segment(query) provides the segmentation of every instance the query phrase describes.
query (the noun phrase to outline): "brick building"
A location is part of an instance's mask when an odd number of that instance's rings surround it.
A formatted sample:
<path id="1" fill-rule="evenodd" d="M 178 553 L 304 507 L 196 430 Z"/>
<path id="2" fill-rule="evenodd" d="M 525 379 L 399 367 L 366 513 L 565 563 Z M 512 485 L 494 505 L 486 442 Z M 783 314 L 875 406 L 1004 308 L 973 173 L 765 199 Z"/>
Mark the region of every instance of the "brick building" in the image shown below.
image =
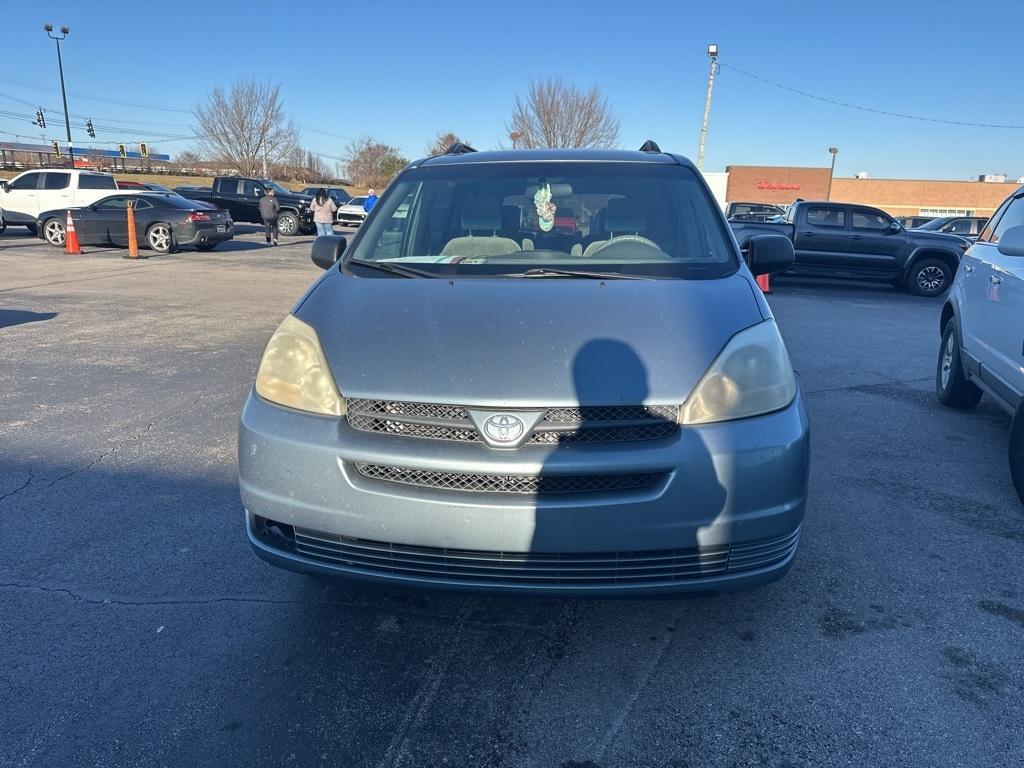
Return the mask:
<path id="1" fill-rule="evenodd" d="M 786 205 L 799 198 L 809 200 L 826 200 L 857 203 L 880 208 L 894 216 L 921 215 L 991 215 L 998 206 L 1020 184 L 974 181 L 905 180 L 897 179 L 871 179 L 836 177 L 832 179 L 829 194 L 829 167 L 803 167 L 746 166 L 727 166 L 726 202 L 759 202 Z"/>

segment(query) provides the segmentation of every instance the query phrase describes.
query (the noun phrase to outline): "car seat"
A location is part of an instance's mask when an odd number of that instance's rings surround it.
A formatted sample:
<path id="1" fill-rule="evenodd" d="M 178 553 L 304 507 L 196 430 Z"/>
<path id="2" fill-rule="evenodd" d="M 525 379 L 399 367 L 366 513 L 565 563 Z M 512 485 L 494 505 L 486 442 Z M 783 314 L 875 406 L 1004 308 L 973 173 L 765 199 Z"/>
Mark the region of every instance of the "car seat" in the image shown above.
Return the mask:
<path id="1" fill-rule="evenodd" d="M 510 254 L 522 250 L 516 240 L 496 234 L 502 225 L 500 204 L 496 199 L 472 198 L 463 203 L 461 214 L 461 227 L 468 235 L 453 238 L 446 243 L 441 252 L 441 256 L 476 257 Z"/>
<path id="2" fill-rule="evenodd" d="M 654 242 L 639 234 L 646 229 L 647 220 L 646 212 L 643 206 L 638 202 L 626 199 L 612 199 L 603 212 L 603 227 L 610 235 L 609 239 L 591 242 L 583 252 L 583 257 L 594 257 L 602 250 L 614 244 L 633 242 L 658 247 Z"/>

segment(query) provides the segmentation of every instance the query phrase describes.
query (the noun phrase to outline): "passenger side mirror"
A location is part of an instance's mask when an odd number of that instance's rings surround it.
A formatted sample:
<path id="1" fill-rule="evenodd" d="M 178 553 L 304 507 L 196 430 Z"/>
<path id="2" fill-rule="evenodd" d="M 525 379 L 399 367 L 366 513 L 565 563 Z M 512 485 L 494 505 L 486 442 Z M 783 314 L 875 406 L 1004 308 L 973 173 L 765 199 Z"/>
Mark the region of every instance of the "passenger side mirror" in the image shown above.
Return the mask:
<path id="1" fill-rule="evenodd" d="M 8 182 L 4 181 L 5 182 L 0 182 L 0 189 L 1 189 L 5 192 L 9 192 L 10 190 L 10 186 Z"/>
<path id="2" fill-rule="evenodd" d="M 345 236 L 337 235 L 324 235 L 316 238 L 313 243 L 311 255 L 311 259 L 316 265 L 325 270 L 335 265 L 341 258 L 347 246 L 347 240 Z"/>
<path id="3" fill-rule="evenodd" d="M 793 266 L 795 259 L 795 254 L 792 241 L 786 236 L 770 234 L 754 236 L 748 242 L 747 246 L 748 250 L 747 259 L 750 270 L 754 275 L 766 274 L 783 271 Z"/>
<path id="4" fill-rule="evenodd" d="M 1007 256 L 1024 257 L 1024 225 L 1018 225 L 1007 229 L 1000 237 L 997 246 L 998 252 Z"/>

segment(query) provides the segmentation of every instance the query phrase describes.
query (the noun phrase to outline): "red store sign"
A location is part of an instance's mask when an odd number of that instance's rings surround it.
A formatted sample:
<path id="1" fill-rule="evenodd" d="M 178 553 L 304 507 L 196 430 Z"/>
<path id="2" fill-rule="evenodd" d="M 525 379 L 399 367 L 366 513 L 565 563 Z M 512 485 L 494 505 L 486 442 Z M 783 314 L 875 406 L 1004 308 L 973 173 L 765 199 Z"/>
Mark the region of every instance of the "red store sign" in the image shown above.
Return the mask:
<path id="1" fill-rule="evenodd" d="M 757 189 L 762 190 L 800 190 L 800 184 L 786 183 L 777 183 L 763 180 L 758 182 Z"/>

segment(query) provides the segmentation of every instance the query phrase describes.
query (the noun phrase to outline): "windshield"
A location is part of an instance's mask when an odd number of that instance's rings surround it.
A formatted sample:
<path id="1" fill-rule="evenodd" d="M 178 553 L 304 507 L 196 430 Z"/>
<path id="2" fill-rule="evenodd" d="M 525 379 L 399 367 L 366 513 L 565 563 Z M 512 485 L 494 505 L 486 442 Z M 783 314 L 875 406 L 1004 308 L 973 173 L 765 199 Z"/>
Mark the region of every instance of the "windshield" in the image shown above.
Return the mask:
<path id="1" fill-rule="evenodd" d="M 295 193 L 276 182 L 271 180 L 264 179 L 260 181 L 265 187 L 273 189 L 277 194 L 286 194 L 291 195 Z"/>
<path id="2" fill-rule="evenodd" d="M 592 272 L 633 276 L 693 279 L 727 276 L 738 269 L 737 258 L 710 196 L 694 171 L 679 165 L 620 162 L 565 162 L 531 163 L 512 162 L 426 166 L 404 173 L 390 186 L 347 259 L 412 266 L 419 272 L 439 276 L 519 276 L 538 269 Z"/>
<path id="3" fill-rule="evenodd" d="M 938 230 L 953 219 L 948 218 L 937 218 L 920 225 L 916 228 L 923 230 Z"/>

